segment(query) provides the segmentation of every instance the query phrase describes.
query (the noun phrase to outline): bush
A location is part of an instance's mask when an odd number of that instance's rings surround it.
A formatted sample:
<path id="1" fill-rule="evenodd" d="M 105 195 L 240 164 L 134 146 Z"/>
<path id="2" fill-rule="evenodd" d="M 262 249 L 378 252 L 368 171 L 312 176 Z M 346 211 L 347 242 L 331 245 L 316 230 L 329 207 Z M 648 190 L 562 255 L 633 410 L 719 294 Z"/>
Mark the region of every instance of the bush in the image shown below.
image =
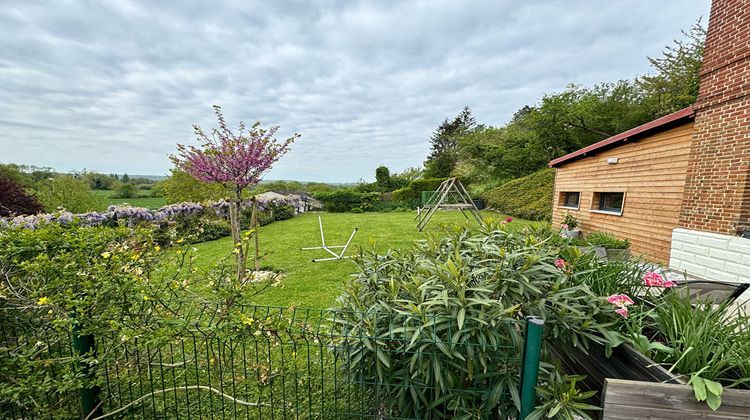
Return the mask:
<path id="1" fill-rule="evenodd" d="M 529 220 L 551 220 L 554 179 L 555 174 L 553 169 L 545 169 L 527 176 L 510 181 L 486 193 L 483 197 L 488 207 L 495 209 L 503 213 Z"/>
<path id="2" fill-rule="evenodd" d="M 23 188 L 11 179 L 0 176 L 0 217 L 19 215 L 35 214 L 43 210 L 42 205 L 32 196 L 26 193 Z"/>
<path id="3" fill-rule="evenodd" d="M 120 183 L 115 189 L 115 190 L 111 197 L 114 198 L 133 198 L 137 196 L 137 189 L 135 185 L 131 183 Z"/>
<path id="4" fill-rule="evenodd" d="M 608 233 L 602 232 L 593 232 L 586 235 L 585 238 L 585 242 L 590 245 L 595 246 L 600 246 L 609 249 L 628 249 L 630 245 L 629 240 L 625 239 L 620 239 L 613 235 Z"/>
<path id="5" fill-rule="evenodd" d="M 359 207 L 355 207 L 351 209 L 352 214 L 353 213 L 362 213 L 365 211 L 361 208 Z"/>
<path id="6" fill-rule="evenodd" d="M 231 227 L 228 221 L 224 220 L 220 220 L 202 219 L 199 224 L 196 237 L 194 242 L 205 242 L 231 236 Z"/>
<path id="7" fill-rule="evenodd" d="M 104 198 L 91 192 L 87 184 L 70 176 L 60 176 L 46 181 L 40 182 L 36 190 L 36 194 L 39 200 L 43 205 L 47 212 L 53 212 L 61 208 L 73 213 L 84 213 L 92 211 L 99 211 L 104 210 L 106 206 Z"/>
<path id="8" fill-rule="evenodd" d="M 295 208 L 289 205 L 282 205 L 284 206 L 279 206 L 273 209 L 273 216 L 275 221 L 287 220 L 293 218 L 295 214 Z"/>
<path id="9" fill-rule="evenodd" d="M 409 203 L 421 202 L 421 195 L 423 191 L 435 191 L 446 178 L 427 178 L 425 179 L 418 179 L 410 182 L 408 186 L 397 190 L 393 191 L 392 199 L 395 201 L 399 201 Z"/>
<path id="10" fill-rule="evenodd" d="M 339 189 L 329 192 L 315 193 L 315 197 L 323 203 L 326 210 L 330 212 L 345 212 L 352 211 L 353 208 L 358 207 L 364 210 L 370 210 L 376 202 L 380 200 L 381 194 L 376 192 L 361 192 L 350 189 Z"/>
<path id="11" fill-rule="evenodd" d="M 587 347 L 591 342 L 619 344 L 608 326 L 615 309 L 576 278 L 576 272 L 596 272 L 596 258 L 570 247 L 546 224 L 516 231 L 508 231 L 506 227 L 490 227 L 485 231 L 458 229 L 447 232 L 447 236 L 433 237 L 404 251 L 390 251 L 386 254 L 365 253 L 356 259 L 361 271 L 347 283 L 336 307 L 342 315 L 337 324 L 355 345 L 339 347 L 340 359 L 366 383 L 389 384 L 379 389 L 383 411 L 395 417 L 460 417 L 470 414 L 477 418 L 513 417 L 515 408 L 509 394 L 516 392 L 520 366 L 508 361 L 520 351 L 521 331 L 514 322 L 527 316 L 539 316 L 545 320 L 545 342 Z M 561 265 L 555 260 L 566 254 L 568 263 Z M 392 358 L 388 355 L 404 353 L 405 357 Z"/>

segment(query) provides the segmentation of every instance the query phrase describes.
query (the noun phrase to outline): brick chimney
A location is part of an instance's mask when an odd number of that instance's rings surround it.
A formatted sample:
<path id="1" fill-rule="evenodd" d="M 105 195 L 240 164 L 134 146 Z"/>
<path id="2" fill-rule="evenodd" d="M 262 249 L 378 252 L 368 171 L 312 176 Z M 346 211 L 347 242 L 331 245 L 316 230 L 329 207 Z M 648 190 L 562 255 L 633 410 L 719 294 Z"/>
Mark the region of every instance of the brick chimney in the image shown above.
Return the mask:
<path id="1" fill-rule="evenodd" d="M 711 9 L 700 79 L 699 97 L 695 105 L 696 115 L 685 190 L 679 222 L 682 229 L 736 236 L 750 229 L 750 0 L 713 0 Z"/>

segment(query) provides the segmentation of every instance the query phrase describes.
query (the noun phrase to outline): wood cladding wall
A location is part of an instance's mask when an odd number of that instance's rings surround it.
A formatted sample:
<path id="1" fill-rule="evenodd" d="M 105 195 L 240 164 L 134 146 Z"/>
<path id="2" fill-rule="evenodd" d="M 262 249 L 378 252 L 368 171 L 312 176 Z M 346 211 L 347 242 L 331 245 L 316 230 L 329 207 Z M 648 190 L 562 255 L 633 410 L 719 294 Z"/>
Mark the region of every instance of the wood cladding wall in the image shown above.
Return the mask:
<path id="1" fill-rule="evenodd" d="M 553 223 L 559 225 L 568 212 L 576 218 L 583 234 L 595 231 L 603 231 L 630 240 L 632 254 L 644 254 L 652 260 L 667 263 L 669 258 L 672 230 L 677 227 L 685 187 L 688 162 L 694 123 L 691 122 L 594 155 L 564 164 L 557 168 L 553 201 Z M 595 192 L 625 192 L 621 216 L 592 212 L 593 198 Z M 580 201 L 578 210 L 561 207 L 561 192 L 580 192 Z M 618 158 L 616 165 L 607 163 L 608 158 Z"/>

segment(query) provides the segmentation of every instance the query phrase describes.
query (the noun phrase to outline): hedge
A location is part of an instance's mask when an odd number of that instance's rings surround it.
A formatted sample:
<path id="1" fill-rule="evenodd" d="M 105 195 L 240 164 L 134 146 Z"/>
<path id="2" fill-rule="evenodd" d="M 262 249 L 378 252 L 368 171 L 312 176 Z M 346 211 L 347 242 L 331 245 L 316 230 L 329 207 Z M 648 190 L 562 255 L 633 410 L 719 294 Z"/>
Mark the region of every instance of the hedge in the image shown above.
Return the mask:
<path id="1" fill-rule="evenodd" d="M 554 169 L 544 169 L 527 176 L 510 181 L 485 193 L 483 197 L 487 206 L 506 214 L 520 218 L 531 220 L 551 220 L 552 200 L 555 174 Z"/>
<path id="2" fill-rule="evenodd" d="M 422 191 L 433 191 L 437 190 L 441 183 L 448 178 L 428 178 L 426 179 L 418 179 L 411 182 L 406 187 L 393 191 L 392 198 L 395 201 L 400 201 L 410 203 L 414 202 L 416 200 L 421 200 L 421 195 Z"/>
<path id="3" fill-rule="evenodd" d="M 361 192 L 351 189 L 339 189 L 329 192 L 321 192 L 313 195 L 323 203 L 325 209 L 330 212 L 348 212 L 355 208 L 361 209 L 364 211 L 368 211 L 372 210 L 374 203 L 380 200 L 381 194 L 377 192 Z"/>

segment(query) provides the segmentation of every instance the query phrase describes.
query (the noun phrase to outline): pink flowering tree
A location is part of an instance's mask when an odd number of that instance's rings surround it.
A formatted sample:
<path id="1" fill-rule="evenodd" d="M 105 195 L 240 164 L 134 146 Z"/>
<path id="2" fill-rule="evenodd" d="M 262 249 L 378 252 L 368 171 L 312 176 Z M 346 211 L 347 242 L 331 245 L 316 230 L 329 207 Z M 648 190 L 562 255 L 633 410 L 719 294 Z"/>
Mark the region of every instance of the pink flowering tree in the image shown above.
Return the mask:
<path id="1" fill-rule="evenodd" d="M 236 132 L 229 129 L 223 116 L 220 106 L 213 106 L 218 122 L 218 127 L 207 133 L 198 125 L 193 126 L 195 135 L 200 143 L 199 147 L 177 144 L 178 154 L 171 157 L 176 166 L 199 181 L 221 184 L 231 192 L 229 216 L 237 261 L 237 271 L 238 281 L 243 280 L 245 273 L 245 251 L 242 246 L 242 234 L 239 221 L 242 194 L 247 188 L 258 184 L 262 177 L 280 157 L 287 153 L 291 144 L 300 134 L 295 134 L 285 140 L 277 141 L 275 135 L 279 127 L 274 125 L 268 129 L 262 129 L 259 121 L 248 128 L 241 121 Z"/>

